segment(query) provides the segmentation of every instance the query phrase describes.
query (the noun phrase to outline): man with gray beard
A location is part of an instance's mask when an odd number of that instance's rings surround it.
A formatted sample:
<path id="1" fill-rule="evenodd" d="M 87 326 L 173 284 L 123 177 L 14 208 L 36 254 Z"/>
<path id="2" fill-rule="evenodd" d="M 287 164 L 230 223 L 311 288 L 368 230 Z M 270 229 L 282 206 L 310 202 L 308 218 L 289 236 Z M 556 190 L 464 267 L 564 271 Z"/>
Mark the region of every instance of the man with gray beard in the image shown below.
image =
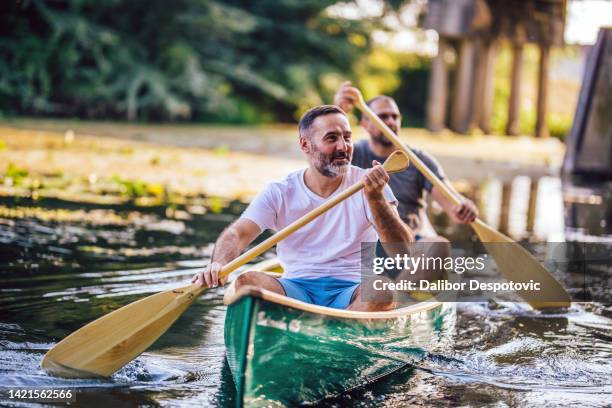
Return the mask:
<path id="1" fill-rule="evenodd" d="M 257 271 L 247 271 L 237 278 L 236 289 L 248 285 L 272 291 L 309 303 L 336 308 L 365 311 L 388 310 L 394 306 L 392 294 L 388 292 L 381 293 L 376 299 L 363 299 L 361 287 L 361 242 L 413 242 L 412 231 L 401 221 L 396 208 L 396 200 L 387 184 L 389 175 L 379 162 L 374 161 L 369 171 L 351 165 L 353 150 L 352 133 L 346 114 L 336 106 L 322 105 L 305 112 L 299 123 L 299 144 L 308 161 L 309 167 L 291 173 L 283 180 L 269 184 L 251 203 L 239 219 L 224 231 L 217 241 L 211 264 L 204 270 L 194 276 L 193 281 L 210 287 L 226 283 L 217 277 L 223 265 L 234 259 L 264 230 L 278 231 L 360 180 L 364 182 L 363 194 L 355 194 L 277 244 L 277 254 L 284 271 L 283 277 L 278 279 Z"/>

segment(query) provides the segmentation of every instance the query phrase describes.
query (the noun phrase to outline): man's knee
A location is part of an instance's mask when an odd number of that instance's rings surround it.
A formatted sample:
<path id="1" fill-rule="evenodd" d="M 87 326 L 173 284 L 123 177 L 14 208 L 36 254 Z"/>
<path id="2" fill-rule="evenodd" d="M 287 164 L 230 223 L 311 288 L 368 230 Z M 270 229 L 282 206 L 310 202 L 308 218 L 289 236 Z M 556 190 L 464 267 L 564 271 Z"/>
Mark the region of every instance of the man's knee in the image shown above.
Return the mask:
<path id="1" fill-rule="evenodd" d="M 367 301 L 363 301 L 364 311 L 386 311 L 394 309 L 396 304 L 394 300 L 394 294 L 390 291 L 382 291 L 375 297 L 377 298 Z"/>
<path id="2" fill-rule="evenodd" d="M 245 286 L 253 286 L 261 289 L 265 289 L 279 294 L 285 295 L 284 289 L 278 280 L 274 277 L 270 276 L 264 272 L 256 271 L 247 271 L 239 275 L 236 279 L 235 288 L 238 289 Z"/>
<path id="3" fill-rule="evenodd" d="M 373 302 L 377 304 L 386 309 L 386 307 L 390 307 L 394 302 L 394 295 L 392 291 L 388 289 L 379 292 L 377 296 L 375 298 Z"/>
<path id="4" fill-rule="evenodd" d="M 236 279 L 236 289 L 246 285 L 257 286 L 260 279 L 259 274 L 262 272 L 252 271 L 246 271 L 238 276 Z"/>
<path id="5" fill-rule="evenodd" d="M 380 282 L 374 283 L 377 281 L 382 281 L 388 283 L 392 281 L 384 277 L 369 278 L 363 282 L 356 291 L 353 297 L 350 308 L 355 310 L 370 311 L 383 311 L 393 309 L 395 305 L 394 296 L 393 292 L 384 286 L 379 285 Z"/>

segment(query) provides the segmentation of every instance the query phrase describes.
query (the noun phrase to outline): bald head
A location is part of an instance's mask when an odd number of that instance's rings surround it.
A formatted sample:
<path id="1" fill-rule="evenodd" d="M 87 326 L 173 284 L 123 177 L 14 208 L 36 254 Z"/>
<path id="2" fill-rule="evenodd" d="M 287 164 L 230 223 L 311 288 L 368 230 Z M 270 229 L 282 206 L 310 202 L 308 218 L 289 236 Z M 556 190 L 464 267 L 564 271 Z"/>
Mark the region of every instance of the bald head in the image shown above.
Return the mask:
<path id="1" fill-rule="evenodd" d="M 401 115 L 397 104 L 393 98 L 385 95 L 379 95 L 367 101 L 367 104 L 370 108 L 396 135 L 401 127 Z M 383 134 L 370 119 L 363 115 L 361 122 L 362 127 L 369 133 L 373 142 L 385 149 L 389 149 L 393 145 Z"/>
<path id="2" fill-rule="evenodd" d="M 395 105 L 397 108 L 397 104 L 396 102 L 392 97 L 385 95 L 378 95 L 368 100 L 366 103 L 368 107 L 372 108 L 373 104 L 374 104 L 378 102 L 384 102 Z"/>

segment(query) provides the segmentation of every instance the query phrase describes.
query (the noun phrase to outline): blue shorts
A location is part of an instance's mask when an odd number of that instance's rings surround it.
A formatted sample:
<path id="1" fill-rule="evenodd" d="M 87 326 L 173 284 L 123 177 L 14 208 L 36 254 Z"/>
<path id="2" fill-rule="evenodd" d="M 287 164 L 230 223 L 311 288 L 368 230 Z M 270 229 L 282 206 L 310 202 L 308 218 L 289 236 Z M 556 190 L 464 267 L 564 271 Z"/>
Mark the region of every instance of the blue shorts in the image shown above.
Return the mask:
<path id="1" fill-rule="evenodd" d="M 345 309 L 349 306 L 352 297 L 355 291 L 359 286 L 360 282 L 351 281 L 328 277 L 309 279 L 291 278 L 279 278 L 278 280 L 281 284 L 287 296 L 307 303 L 340 309 Z"/>

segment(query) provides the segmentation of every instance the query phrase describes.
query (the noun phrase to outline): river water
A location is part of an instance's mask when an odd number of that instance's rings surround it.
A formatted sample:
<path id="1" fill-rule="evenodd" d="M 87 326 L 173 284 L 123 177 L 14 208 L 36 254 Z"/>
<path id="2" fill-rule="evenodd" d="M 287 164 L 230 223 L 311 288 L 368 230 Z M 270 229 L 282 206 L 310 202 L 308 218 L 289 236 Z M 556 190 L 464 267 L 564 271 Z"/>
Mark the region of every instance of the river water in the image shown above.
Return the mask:
<path id="1" fill-rule="evenodd" d="M 219 212 L 196 215 L 177 209 L 90 205 L 52 200 L 32 201 L 3 198 L 0 204 L 0 388 L 69 388 L 77 391 L 75 406 L 91 407 L 152 406 L 232 406 L 234 397 L 234 386 L 224 357 L 222 288 L 209 290 L 146 352 L 107 380 L 68 380 L 48 376 L 39 367 L 41 358 L 55 343 L 86 323 L 146 295 L 185 284 L 210 255 L 213 241 L 224 227 L 242 210 L 237 202 Z M 576 304 L 566 313 L 549 315 L 533 311 L 519 304 L 464 303 L 459 305 L 454 346 L 448 354 L 427 356 L 418 366 L 408 367 L 394 375 L 325 403 L 329 406 L 456 406 L 609 406 L 612 399 L 612 321 L 603 304 Z M 19 405 L 5 397 L 0 404 Z"/>

